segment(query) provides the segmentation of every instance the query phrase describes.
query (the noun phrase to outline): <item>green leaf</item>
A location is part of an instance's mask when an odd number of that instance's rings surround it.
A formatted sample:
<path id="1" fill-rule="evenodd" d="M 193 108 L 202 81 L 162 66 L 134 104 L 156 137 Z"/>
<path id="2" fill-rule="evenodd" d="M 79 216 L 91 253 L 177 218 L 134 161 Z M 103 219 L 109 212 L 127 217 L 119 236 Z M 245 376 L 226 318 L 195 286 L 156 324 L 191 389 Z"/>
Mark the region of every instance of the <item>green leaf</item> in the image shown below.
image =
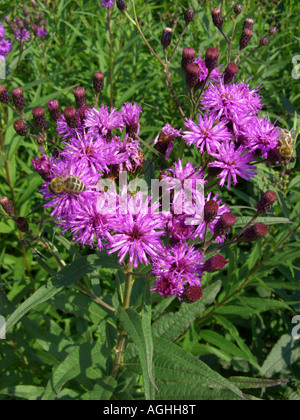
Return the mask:
<path id="1" fill-rule="evenodd" d="M 85 343 L 76 347 L 55 370 L 48 381 L 42 399 L 45 400 L 54 400 L 57 396 L 65 384 L 72 379 L 73 379 L 80 375 L 88 376 L 88 369 L 93 367 L 93 372 L 97 375 L 100 380 L 103 375 L 101 372 L 106 362 L 108 355 L 106 351 L 102 348 L 102 344 L 98 342 L 94 343 Z"/>
<path id="2" fill-rule="evenodd" d="M 87 274 L 92 272 L 103 263 L 107 267 L 115 264 L 110 262 L 110 257 L 106 255 L 106 262 L 102 255 L 88 255 L 77 259 L 67 266 L 60 270 L 58 274 L 52 278 L 49 282 L 40 288 L 31 296 L 20 305 L 7 320 L 7 331 L 13 327 L 21 318 L 33 308 L 42 303 L 49 300 L 66 287 L 79 280 Z"/>
<path id="3" fill-rule="evenodd" d="M 276 373 L 281 371 L 288 366 L 299 360 L 300 356 L 300 351 L 299 340 L 294 340 L 291 335 L 285 334 L 279 340 L 274 346 L 263 364 L 261 368 L 261 374 L 267 378 L 272 376 Z"/>
<path id="4" fill-rule="evenodd" d="M 9 386 L 5 388 L 0 389 L 0 394 L 9 395 L 16 397 L 23 398 L 27 400 L 39 400 L 41 397 L 43 393 L 44 389 L 43 387 L 34 386 L 30 385 L 18 385 L 14 386 Z"/>
<path id="5" fill-rule="evenodd" d="M 86 393 L 81 396 L 82 401 L 83 400 L 91 400 L 98 401 L 103 400 L 107 401 L 110 399 L 114 392 L 118 384 L 117 380 L 111 376 L 107 376 L 109 377 L 104 377 L 99 381 L 97 383 L 94 387 L 93 390 Z"/>
<path id="6" fill-rule="evenodd" d="M 145 391 L 145 399 L 148 400 L 153 399 L 153 395 L 155 384 L 153 379 L 151 375 L 152 371 L 152 361 L 151 346 L 145 341 L 149 341 L 149 337 L 145 337 L 144 334 L 141 317 L 136 311 L 131 308 L 127 309 L 128 310 L 121 309 L 120 314 L 120 320 L 125 330 L 132 339 L 134 343 L 138 348 L 140 363 L 142 371 L 144 387 Z"/>
<path id="7" fill-rule="evenodd" d="M 258 223 L 261 222 L 267 225 L 282 224 L 291 224 L 292 222 L 286 217 L 260 217 L 256 218 L 254 223 Z M 237 217 L 236 220 L 235 227 L 243 227 L 248 223 L 249 223 L 252 218 L 250 217 Z"/>
<path id="8" fill-rule="evenodd" d="M 273 387 L 281 385 L 287 382 L 288 381 L 282 380 L 271 380 L 262 378 L 240 377 L 230 377 L 229 380 L 241 389 L 256 389 Z"/>
<path id="9" fill-rule="evenodd" d="M 162 337 L 169 340 L 174 340 L 180 336 L 184 331 L 186 331 L 193 321 L 205 310 L 206 306 L 212 303 L 216 296 L 219 292 L 221 288 L 222 282 L 219 280 L 203 289 L 203 297 L 196 302 L 191 304 L 183 303 L 180 309 L 177 313 L 169 313 L 164 315 L 155 322 L 152 327 L 153 331 L 153 335 L 158 337 Z"/>

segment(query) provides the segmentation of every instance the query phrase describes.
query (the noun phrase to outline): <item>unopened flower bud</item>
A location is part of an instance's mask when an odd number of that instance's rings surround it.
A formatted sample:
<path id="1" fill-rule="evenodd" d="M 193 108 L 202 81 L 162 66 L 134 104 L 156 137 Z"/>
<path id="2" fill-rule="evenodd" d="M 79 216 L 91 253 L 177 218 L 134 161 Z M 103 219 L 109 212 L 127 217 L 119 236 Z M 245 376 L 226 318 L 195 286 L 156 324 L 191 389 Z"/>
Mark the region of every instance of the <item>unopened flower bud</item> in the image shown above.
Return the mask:
<path id="1" fill-rule="evenodd" d="M 14 88 L 12 91 L 12 96 L 15 107 L 19 110 L 23 110 L 24 109 L 26 104 L 23 92 L 21 88 Z"/>
<path id="2" fill-rule="evenodd" d="M 275 35 L 278 29 L 277 26 L 273 25 L 275 26 L 270 27 L 269 32 L 269 33 L 271 36 Z"/>
<path id="3" fill-rule="evenodd" d="M 237 16 L 238 15 L 242 13 L 242 5 L 240 4 L 236 4 L 234 7 L 234 12 Z"/>
<path id="4" fill-rule="evenodd" d="M 196 56 L 196 52 L 194 48 L 190 47 L 186 47 L 183 49 L 182 56 L 181 66 L 184 71 L 186 71 L 188 64 L 192 63 L 194 60 Z"/>
<path id="5" fill-rule="evenodd" d="M 164 49 L 165 49 L 170 45 L 172 38 L 173 29 L 169 27 L 166 27 L 163 31 L 163 33 L 161 39 L 161 43 Z"/>
<path id="6" fill-rule="evenodd" d="M 14 128 L 17 134 L 21 136 L 25 136 L 28 135 L 28 128 L 26 124 L 25 124 L 23 120 L 16 120 L 14 123 Z"/>
<path id="7" fill-rule="evenodd" d="M 218 213 L 219 207 L 218 203 L 214 200 L 210 200 L 206 202 L 204 206 L 204 219 L 205 223 L 211 223 L 216 218 Z"/>
<path id="8" fill-rule="evenodd" d="M 186 288 L 182 295 L 182 297 L 183 301 L 187 303 L 192 303 L 198 301 L 202 296 L 202 289 L 200 285 L 193 285 Z"/>
<path id="9" fill-rule="evenodd" d="M 195 63 L 191 63 L 187 65 L 186 72 L 186 81 L 187 85 L 189 88 L 190 89 L 198 84 L 199 80 L 199 74 L 200 70 L 199 66 Z"/>
<path id="10" fill-rule="evenodd" d="M 46 125 L 45 111 L 44 111 L 43 107 L 38 106 L 32 109 L 32 113 L 35 125 L 40 128 L 44 129 Z"/>
<path id="11" fill-rule="evenodd" d="M 26 28 L 28 28 L 30 23 L 30 17 L 28 16 L 26 16 L 23 21 L 25 29 Z"/>
<path id="12" fill-rule="evenodd" d="M 47 102 L 47 107 L 49 112 L 52 119 L 52 120 L 56 122 L 60 117 L 61 116 L 61 112 L 59 106 L 59 104 L 57 100 L 51 100 Z"/>
<path id="13" fill-rule="evenodd" d="M 0 198 L 0 203 L 5 212 L 9 215 L 13 216 L 14 214 L 14 207 L 13 205 L 8 198 L 9 197 L 4 196 Z"/>
<path id="14" fill-rule="evenodd" d="M 241 50 L 247 47 L 249 44 L 253 35 L 253 33 L 252 29 L 248 28 L 244 28 L 241 35 L 239 42 L 240 46 L 240 50 Z"/>
<path id="15" fill-rule="evenodd" d="M 216 236 L 221 236 L 228 233 L 229 229 L 235 224 L 236 220 L 236 216 L 230 212 L 228 212 L 221 215 L 214 228 L 214 238 L 218 237 Z"/>
<path id="16" fill-rule="evenodd" d="M 89 108 L 91 107 L 89 107 L 85 105 L 86 106 L 84 106 L 80 108 L 79 108 L 78 112 L 81 122 L 83 123 L 86 118 L 87 115 L 91 109 Z"/>
<path id="17" fill-rule="evenodd" d="M 253 29 L 254 21 L 253 19 L 248 17 L 249 18 L 246 18 L 243 24 L 243 29 L 247 28 L 249 29 Z"/>
<path id="18" fill-rule="evenodd" d="M 194 9 L 192 8 L 188 8 L 185 13 L 184 15 L 184 19 L 187 25 L 193 21 L 195 13 L 194 14 Z"/>
<path id="19" fill-rule="evenodd" d="M 7 14 L 4 18 L 5 21 L 8 25 L 11 24 L 11 21 L 8 15 Z"/>
<path id="20" fill-rule="evenodd" d="M 8 104 L 10 100 L 10 96 L 5 86 L 1 85 L 0 86 L 0 102 L 7 104 Z"/>
<path id="21" fill-rule="evenodd" d="M 102 91 L 104 84 L 104 74 L 101 72 L 97 72 L 95 73 L 94 74 L 93 87 L 96 93 L 100 93 Z"/>
<path id="22" fill-rule="evenodd" d="M 269 37 L 265 36 L 266 37 L 262 37 L 259 41 L 259 45 L 262 46 L 267 46 L 269 43 Z"/>
<path id="23" fill-rule="evenodd" d="M 17 25 L 19 29 L 23 29 L 24 28 L 24 24 L 21 18 L 17 17 L 15 20 Z"/>
<path id="24" fill-rule="evenodd" d="M 18 217 L 16 220 L 17 225 L 20 231 L 24 233 L 27 233 L 29 230 L 29 226 L 26 218 L 22 217 Z"/>
<path id="25" fill-rule="evenodd" d="M 70 128 L 77 128 L 78 124 L 78 118 L 75 107 L 70 106 L 68 107 L 66 107 L 63 113 L 66 120 L 67 124 Z"/>
<path id="26" fill-rule="evenodd" d="M 75 99 L 77 108 L 78 108 L 82 107 L 86 105 L 86 100 L 85 91 L 83 87 L 78 87 L 74 89 L 73 92 Z"/>
<path id="27" fill-rule="evenodd" d="M 228 63 L 228 64 L 225 70 L 224 75 L 224 84 L 228 84 L 232 82 L 234 80 L 234 76 L 237 74 L 238 70 L 238 65 L 235 63 Z"/>
<path id="28" fill-rule="evenodd" d="M 223 269 L 228 262 L 221 254 L 218 254 L 205 261 L 201 270 L 212 273 L 220 270 Z"/>
<path id="29" fill-rule="evenodd" d="M 221 11 L 222 10 L 218 8 L 214 8 L 211 12 L 212 20 L 214 25 L 218 28 L 222 28 L 223 24 L 223 17 Z"/>
<path id="30" fill-rule="evenodd" d="M 270 190 L 269 190 L 265 192 L 259 201 L 257 207 L 257 211 L 260 213 L 268 213 L 273 205 L 277 199 L 277 195 L 274 191 Z"/>
<path id="31" fill-rule="evenodd" d="M 251 242 L 259 239 L 263 237 L 268 233 L 268 229 L 266 225 L 264 223 L 260 222 L 250 226 L 250 227 L 246 229 L 243 235 L 242 239 L 248 242 Z"/>
<path id="32" fill-rule="evenodd" d="M 32 24 L 31 27 L 31 29 L 35 36 L 36 35 L 37 35 L 38 30 L 38 26 L 36 24 Z"/>
<path id="33" fill-rule="evenodd" d="M 215 69 L 218 65 L 219 56 L 220 54 L 218 49 L 214 47 L 210 47 L 206 50 L 205 59 L 205 64 L 209 72 L 210 72 Z"/>
<path id="34" fill-rule="evenodd" d="M 117 0 L 116 4 L 118 9 L 121 11 L 125 11 L 127 8 L 127 6 L 125 0 Z"/>
<path id="35" fill-rule="evenodd" d="M 24 16 L 28 16 L 29 15 L 29 11 L 27 7 L 25 5 L 23 8 L 23 12 Z"/>

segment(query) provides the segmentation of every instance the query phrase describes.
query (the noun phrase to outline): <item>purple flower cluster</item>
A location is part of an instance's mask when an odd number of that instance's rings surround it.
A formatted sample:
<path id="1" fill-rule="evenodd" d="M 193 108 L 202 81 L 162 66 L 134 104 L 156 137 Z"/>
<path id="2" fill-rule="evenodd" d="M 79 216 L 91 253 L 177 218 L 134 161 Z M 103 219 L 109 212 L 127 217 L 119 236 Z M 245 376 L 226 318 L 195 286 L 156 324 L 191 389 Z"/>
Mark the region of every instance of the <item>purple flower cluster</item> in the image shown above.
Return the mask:
<path id="1" fill-rule="evenodd" d="M 258 93 L 258 89 L 253 89 L 245 82 L 239 83 L 225 84 L 220 76 L 216 83 L 210 82 L 204 91 L 201 101 L 203 115 L 199 112 L 198 123 L 190 119 L 185 124 L 187 130 L 183 132 L 182 137 L 189 146 L 193 145 L 198 148 L 208 167 L 216 168 L 219 184 L 222 188 L 226 182 L 227 189 L 238 183 L 238 176 L 249 181 L 255 174 L 255 164 L 257 157 L 267 158 L 269 152 L 277 148 L 280 137 L 280 131 L 277 127 L 265 118 L 257 116 L 262 107 L 261 99 Z"/>
<path id="2" fill-rule="evenodd" d="M 12 49 L 12 42 L 7 39 L 5 39 L 5 30 L 4 26 L 0 24 L 0 59 L 1 61 L 5 61 L 7 57 L 7 55 Z"/>

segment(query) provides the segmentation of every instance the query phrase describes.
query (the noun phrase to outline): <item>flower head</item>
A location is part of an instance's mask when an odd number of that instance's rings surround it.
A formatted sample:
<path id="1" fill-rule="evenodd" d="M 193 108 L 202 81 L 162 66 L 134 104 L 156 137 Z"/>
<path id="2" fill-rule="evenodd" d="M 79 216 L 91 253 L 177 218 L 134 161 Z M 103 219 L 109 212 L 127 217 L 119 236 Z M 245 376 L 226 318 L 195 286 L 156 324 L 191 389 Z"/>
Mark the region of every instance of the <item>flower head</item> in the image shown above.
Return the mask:
<path id="1" fill-rule="evenodd" d="M 109 8 L 113 7 L 114 3 L 114 0 L 101 0 L 101 5 L 104 7 Z"/>

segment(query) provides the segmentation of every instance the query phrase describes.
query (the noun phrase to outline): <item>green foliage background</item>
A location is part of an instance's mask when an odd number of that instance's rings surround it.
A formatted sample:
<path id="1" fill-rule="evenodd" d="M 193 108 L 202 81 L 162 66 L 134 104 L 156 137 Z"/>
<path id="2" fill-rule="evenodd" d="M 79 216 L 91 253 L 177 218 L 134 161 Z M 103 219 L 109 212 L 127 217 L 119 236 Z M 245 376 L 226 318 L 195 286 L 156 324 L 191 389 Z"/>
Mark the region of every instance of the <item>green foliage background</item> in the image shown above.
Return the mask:
<path id="1" fill-rule="evenodd" d="M 192 306 L 149 293 L 149 283 L 143 278 L 137 279 L 134 285 L 130 311 L 121 311 L 120 318 L 129 337 L 123 366 L 117 380 L 109 374 L 112 368 L 111 351 L 116 339 L 117 317 L 84 294 L 74 282 L 80 279 L 86 288 L 109 304 L 118 308 L 118 299 L 124 285 L 124 277 L 115 259 L 75 246 L 69 238 L 61 236 L 46 213 L 43 226 L 43 237 L 54 247 L 59 259 L 68 265 L 62 269 L 56 259 L 37 244 L 24 243 L 22 233 L 18 231 L 13 221 L 0 215 L 0 312 L 8 321 L 7 340 L 0 341 L 0 399 L 140 399 L 153 396 L 153 379 L 160 392 L 155 392 L 156 399 L 241 399 L 241 389 L 247 398 L 282 399 L 300 399 L 300 340 L 291 341 L 292 317 L 300 313 L 299 238 L 296 228 L 299 223 L 300 205 L 299 146 L 289 175 L 281 180 L 279 172 L 261 165 L 253 182 L 241 182 L 231 191 L 216 190 L 236 214 L 241 225 L 244 217 L 252 216 L 258 199 L 266 189 L 274 189 L 279 195 L 267 238 L 249 246 L 232 247 L 223 253 L 229 260 L 228 269 L 205 278 L 203 298 Z M 95 70 L 105 73 L 105 86 L 99 102 L 109 105 L 112 92 L 114 106 L 119 107 L 125 102 L 136 102 L 143 107 L 141 133 L 145 141 L 152 141 L 166 121 L 177 128 L 183 127 L 183 121 L 168 90 L 164 87 L 165 79 L 159 62 L 153 59 L 138 33 L 122 14 L 115 9 L 112 15 L 113 48 L 111 57 L 106 10 L 98 2 L 86 0 L 60 0 L 51 2 L 38 2 L 48 22 L 49 36 L 26 49 L 19 64 L 17 42 L 7 61 L 7 79 L 0 82 L 9 88 L 22 87 L 26 98 L 26 115 L 30 120 L 32 107 L 45 105 L 51 99 L 57 99 L 62 109 L 75 102 L 72 92 L 77 85 L 85 88 L 89 104 L 93 102 L 92 78 Z M 273 122 L 279 117 L 278 125 L 287 128 L 299 125 L 300 80 L 292 78 L 292 58 L 299 53 L 299 2 L 294 0 L 266 2 L 250 0 L 243 2 L 244 12 L 238 19 L 233 55 L 237 53 L 239 36 L 244 17 L 253 16 L 255 24 L 252 46 L 267 33 L 270 26 L 280 23 L 280 28 L 267 47 L 260 49 L 240 66 L 238 80 L 249 79 L 252 88 L 262 84 L 263 111 Z M 139 1 L 135 2 L 143 31 L 155 50 L 163 57 L 160 39 L 163 27 L 178 19 L 173 33 L 176 40 L 183 27 L 183 12 L 191 6 L 197 12 L 183 39 L 171 65 L 173 88 L 189 113 L 184 76 L 180 64 L 182 47 L 193 46 L 199 53 L 210 46 L 217 46 L 221 52 L 220 62 L 226 63 L 226 43 L 211 22 L 210 10 L 221 2 L 203 1 Z M 35 141 L 17 135 L 12 127 L 17 116 L 0 104 L 0 116 L 2 149 L 0 156 L 0 196 L 8 196 L 14 203 L 19 215 L 28 217 L 31 229 L 37 234 L 42 215 L 41 195 L 38 191 L 41 179 L 32 169 L 31 160 L 40 153 Z M 17 16 L 18 0 L 0 2 L 0 21 L 6 15 Z M 199 165 L 199 157 L 195 151 L 187 149 L 184 159 Z M 230 34 L 232 24 L 227 16 L 225 31 Z M 177 144 L 171 156 L 174 160 L 179 149 Z M 233 2 L 224 2 L 228 12 Z M 108 82 L 113 68 L 113 86 Z M 53 124 L 48 132 L 56 135 Z M 146 156 L 151 159 L 151 152 L 146 149 Z M 166 162 L 158 162 L 163 169 Z"/>

